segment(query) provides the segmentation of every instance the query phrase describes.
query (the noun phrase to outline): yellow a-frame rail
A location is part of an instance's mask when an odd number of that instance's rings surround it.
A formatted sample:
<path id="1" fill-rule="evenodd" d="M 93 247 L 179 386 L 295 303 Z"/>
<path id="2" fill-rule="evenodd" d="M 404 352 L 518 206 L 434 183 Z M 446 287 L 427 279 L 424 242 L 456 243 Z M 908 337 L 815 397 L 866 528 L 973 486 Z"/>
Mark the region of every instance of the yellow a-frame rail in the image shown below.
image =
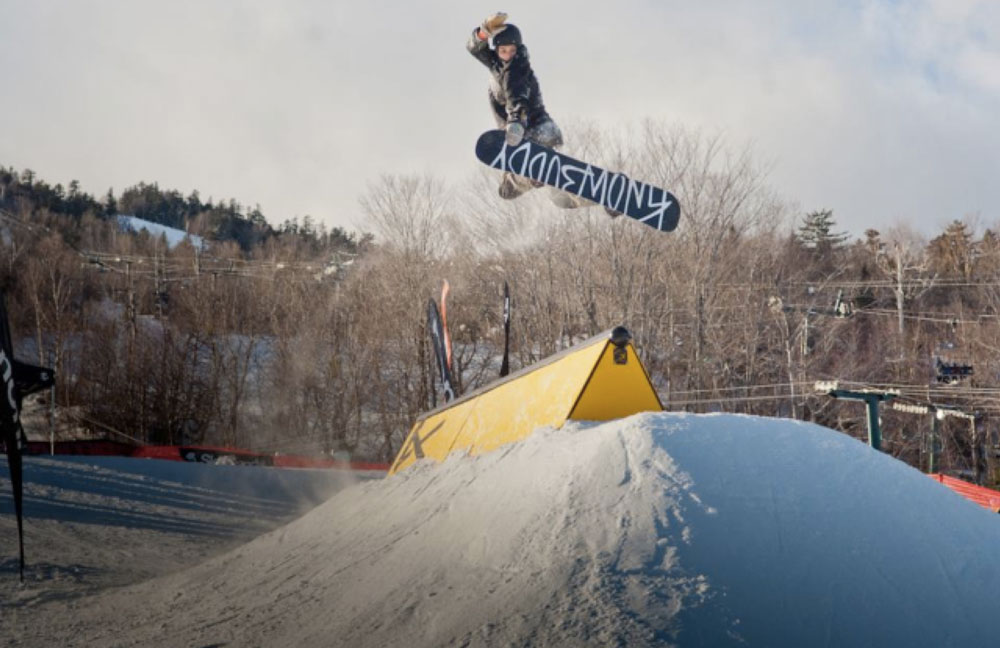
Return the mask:
<path id="1" fill-rule="evenodd" d="M 481 388 L 425 414 L 417 419 L 390 470 L 390 475 L 425 457 L 441 461 L 452 452 L 464 451 L 470 454 L 481 454 L 528 436 L 537 428 L 547 426 L 559 428 L 567 420 L 612 420 L 643 411 L 662 411 L 662 405 L 624 327 L 619 327 L 594 337 L 543 361 Z"/>

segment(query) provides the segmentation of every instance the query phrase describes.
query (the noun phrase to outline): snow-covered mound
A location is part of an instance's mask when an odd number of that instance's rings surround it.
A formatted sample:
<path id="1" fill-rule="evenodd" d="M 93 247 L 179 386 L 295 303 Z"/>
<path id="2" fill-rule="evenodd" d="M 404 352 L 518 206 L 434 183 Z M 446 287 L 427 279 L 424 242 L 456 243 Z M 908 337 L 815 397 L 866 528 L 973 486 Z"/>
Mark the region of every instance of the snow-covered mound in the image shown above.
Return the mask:
<path id="1" fill-rule="evenodd" d="M 20 611 L 14 632 L 25 645 L 148 646 L 206 645 L 277 646 L 679 645 L 684 646 L 993 646 L 995 597 L 1000 581 L 1000 519 L 905 465 L 846 436 L 818 426 L 790 421 L 728 415 L 700 416 L 664 413 L 640 415 L 604 424 L 569 424 L 477 458 L 453 457 L 441 465 L 423 463 L 389 479 L 349 487 L 298 520 L 196 568 L 77 603 L 54 602 Z"/>

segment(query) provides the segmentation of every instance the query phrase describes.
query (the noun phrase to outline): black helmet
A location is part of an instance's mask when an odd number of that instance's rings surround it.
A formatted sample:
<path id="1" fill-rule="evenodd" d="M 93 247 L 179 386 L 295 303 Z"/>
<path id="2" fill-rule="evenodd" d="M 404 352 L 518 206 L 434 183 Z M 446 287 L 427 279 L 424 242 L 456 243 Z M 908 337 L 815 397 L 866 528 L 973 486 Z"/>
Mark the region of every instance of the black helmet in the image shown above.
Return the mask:
<path id="1" fill-rule="evenodd" d="M 507 24 L 505 28 L 493 37 L 493 41 L 494 47 L 498 47 L 502 45 L 522 45 L 522 38 L 519 30 L 514 24 Z"/>

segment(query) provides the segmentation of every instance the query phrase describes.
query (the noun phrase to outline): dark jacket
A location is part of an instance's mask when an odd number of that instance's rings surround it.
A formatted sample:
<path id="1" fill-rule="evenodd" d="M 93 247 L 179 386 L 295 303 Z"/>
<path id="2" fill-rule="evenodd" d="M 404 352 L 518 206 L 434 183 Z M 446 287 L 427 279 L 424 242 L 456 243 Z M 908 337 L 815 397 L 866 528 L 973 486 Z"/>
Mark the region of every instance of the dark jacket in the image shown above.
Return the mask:
<path id="1" fill-rule="evenodd" d="M 478 27 L 473 33 L 467 44 L 468 51 L 489 69 L 491 76 L 489 91 L 489 98 L 498 126 L 503 127 L 508 123 L 514 121 L 522 121 L 529 128 L 549 119 L 543 103 L 539 85 L 531 67 L 527 48 L 523 45 L 518 45 L 516 55 L 508 62 L 502 61 L 490 47 L 488 42 L 477 37 Z"/>

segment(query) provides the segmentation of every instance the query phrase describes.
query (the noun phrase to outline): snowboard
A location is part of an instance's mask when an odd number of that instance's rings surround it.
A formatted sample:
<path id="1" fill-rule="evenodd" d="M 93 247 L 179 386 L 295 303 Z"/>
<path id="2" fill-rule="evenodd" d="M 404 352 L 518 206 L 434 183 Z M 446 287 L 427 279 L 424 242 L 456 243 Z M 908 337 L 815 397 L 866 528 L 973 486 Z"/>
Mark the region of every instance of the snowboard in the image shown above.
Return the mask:
<path id="1" fill-rule="evenodd" d="M 668 232 L 676 228 L 680 214 L 680 207 L 676 197 L 664 189 L 632 179 L 623 174 L 609 171 L 579 160 L 527 139 L 515 146 L 507 144 L 504 130 L 491 130 L 482 134 L 476 144 L 476 157 L 488 166 L 539 182 L 621 213 L 658 230 Z"/>
<path id="2" fill-rule="evenodd" d="M 455 396 L 451 374 L 448 364 L 444 328 L 437 305 L 431 298 L 427 306 L 428 324 L 433 348 L 440 375 L 445 402 L 453 400 Z"/>

